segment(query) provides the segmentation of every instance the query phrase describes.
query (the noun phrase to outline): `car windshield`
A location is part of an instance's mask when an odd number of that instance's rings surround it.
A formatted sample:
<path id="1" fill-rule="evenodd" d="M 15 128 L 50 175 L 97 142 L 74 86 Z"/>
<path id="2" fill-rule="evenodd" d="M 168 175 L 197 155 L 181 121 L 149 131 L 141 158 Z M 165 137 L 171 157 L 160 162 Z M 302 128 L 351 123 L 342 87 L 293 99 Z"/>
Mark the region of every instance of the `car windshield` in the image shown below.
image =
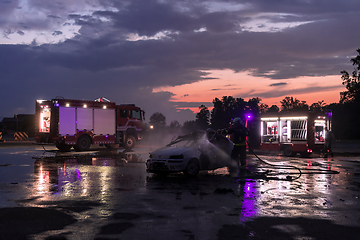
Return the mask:
<path id="1" fill-rule="evenodd" d="M 187 135 L 179 136 L 175 139 L 170 142 L 167 146 L 188 147 L 193 147 L 197 145 L 200 142 L 204 140 L 205 140 L 205 132 L 203 131 L 197 131 L 193 133 Z"/>

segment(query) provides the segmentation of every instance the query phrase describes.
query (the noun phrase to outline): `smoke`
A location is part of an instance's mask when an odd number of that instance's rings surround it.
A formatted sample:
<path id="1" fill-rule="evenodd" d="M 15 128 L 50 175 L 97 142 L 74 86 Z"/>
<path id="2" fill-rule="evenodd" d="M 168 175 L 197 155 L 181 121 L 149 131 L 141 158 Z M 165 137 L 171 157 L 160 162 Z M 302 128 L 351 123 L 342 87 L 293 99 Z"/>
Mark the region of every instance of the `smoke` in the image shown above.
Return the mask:
<path id="1" fill-rule="evenodd" d="M 175 132 L 169 132 L 165 130 L 161 131 L 148 131 L 143 134 L 143 138 L 139 144 L 142 147 L 149 149 L 149 152 L 165 146 L 171 142 L 172 140 L 181 135 L 183 135 L 183 131 L 179 130 Z"/>
<path id="2" fill-rule="evenodd" d="M 225 136 L 214 133 L 209 136 L 205 135 L 204 135 L 200 141 L 202 144 L 199 145 L 199 151 L 203 153 L 208 159 L 210 162 L 210 166 L 213 166 L 214 168 L 227 167 L 237 167 L 237 165 L 231 158 L 231 152 L 233 148 L 233 143 L 228 139 Z"/>

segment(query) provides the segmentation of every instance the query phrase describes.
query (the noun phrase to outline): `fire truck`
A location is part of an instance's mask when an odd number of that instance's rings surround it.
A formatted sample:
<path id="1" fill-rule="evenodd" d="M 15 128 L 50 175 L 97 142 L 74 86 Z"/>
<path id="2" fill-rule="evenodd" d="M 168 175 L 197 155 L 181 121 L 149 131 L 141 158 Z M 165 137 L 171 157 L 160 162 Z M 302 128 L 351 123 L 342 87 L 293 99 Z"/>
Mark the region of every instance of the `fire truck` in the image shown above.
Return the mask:
<path id="1" fill-rule="evenodd" d="M 280 112 L 276 113 L 265 113 L 261 114 L 260 123 L 260 150 L 268 150 L 283 151 L 284 156 L 294 156 L 298 153 L 305 157 L 311 155 L 312 152 L 320 152 L 324 149 L 325 137 L 325 128 L 331 130 L 331 113 L 319 112 Z"/>
<path id="2" fill-rule="evenodd" d="M 97 144 L 110 148 L 118 144 L 126 149 L 130 149 L 134 148 L 136 142 L 142 139 L 142 123 L 145 112 L 133 104 L 116 105 L 116 103 L 108 101 L 106 98 L 100 98 L 93 101 L 56 98 L 51 100 L 37 100 L 35 110 L 35 141 L 42 144 L 47 143 L 55 144 L 60 151 L 69 151 L 73 146 L 76 151 L 88 150 L 92 144 Z"/>

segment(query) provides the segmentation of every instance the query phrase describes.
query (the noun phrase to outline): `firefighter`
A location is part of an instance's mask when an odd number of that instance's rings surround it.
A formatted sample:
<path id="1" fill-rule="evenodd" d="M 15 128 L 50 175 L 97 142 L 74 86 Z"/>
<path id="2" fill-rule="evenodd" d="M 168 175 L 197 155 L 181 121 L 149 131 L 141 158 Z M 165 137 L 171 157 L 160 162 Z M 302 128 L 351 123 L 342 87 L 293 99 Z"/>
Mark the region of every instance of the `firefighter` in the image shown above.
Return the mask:
<path id="1" fill-rule="evenodd" d="M 239 163 L 239 155 L 240 157 L 240 161 L 241 169 L 246 169 L 246 138 L 249 134 L 248 130 L 244 125 L 243 121 L 238 117 L 234 118 L 230 127 L 222 131 L 223 134 L 233 134 L 232 136 L 232 140 L 234 144 L 234 147 L 231 154 L 231 158 L 237 162 L 238 165 Z"/>
<path id="2" fill-rule="evenodd" d="M 332 151 L 332 141 L 335 140 L 335 137 L 332 131 L 329 131 L 328 128 L 325 128 L 325 136 L 324 153 L 326 158 L 328 154 L 331 154 L 332 158 L 334 155 Z"/>

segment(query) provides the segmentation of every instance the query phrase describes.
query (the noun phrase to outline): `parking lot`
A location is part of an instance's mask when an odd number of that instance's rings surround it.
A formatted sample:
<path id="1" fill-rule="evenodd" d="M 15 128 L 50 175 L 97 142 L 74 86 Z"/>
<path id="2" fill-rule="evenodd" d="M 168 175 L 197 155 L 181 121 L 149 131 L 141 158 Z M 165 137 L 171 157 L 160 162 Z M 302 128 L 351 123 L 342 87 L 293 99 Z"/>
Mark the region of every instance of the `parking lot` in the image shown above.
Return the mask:
<path id="1" fill-rule="evenodd" d="M 26 143 L 0 145 L 0 239 L 162 239 L 351 239 L 360 231 L 360 158 L 355 154 L 339 154 L 332 158 L 324 158 L 315 155 L 310 158 L 284 157 L 279 154 L 258 152 L 258 157 L 268 163 L 261 162 L 254 154 L 248 153 L 248 172 L 244 176 L 235 171 L 229 172 L 228 168 L 221 168 L 214 171 L 201 171 L 196 178 L 187 177 L 180 173 L 161 176 L 147 173 L 145 169 L 145 161 L 153 147 L 148 145 L 140 145 L 132 152 L 126 152 L 122 149 L 108 150 L 104 148 L 95 148 L 87 152 L 58 153 L 53 146 L 43 147 Z M 287 169 L 277 167 L 286 165 L 296 167 Z"/>

